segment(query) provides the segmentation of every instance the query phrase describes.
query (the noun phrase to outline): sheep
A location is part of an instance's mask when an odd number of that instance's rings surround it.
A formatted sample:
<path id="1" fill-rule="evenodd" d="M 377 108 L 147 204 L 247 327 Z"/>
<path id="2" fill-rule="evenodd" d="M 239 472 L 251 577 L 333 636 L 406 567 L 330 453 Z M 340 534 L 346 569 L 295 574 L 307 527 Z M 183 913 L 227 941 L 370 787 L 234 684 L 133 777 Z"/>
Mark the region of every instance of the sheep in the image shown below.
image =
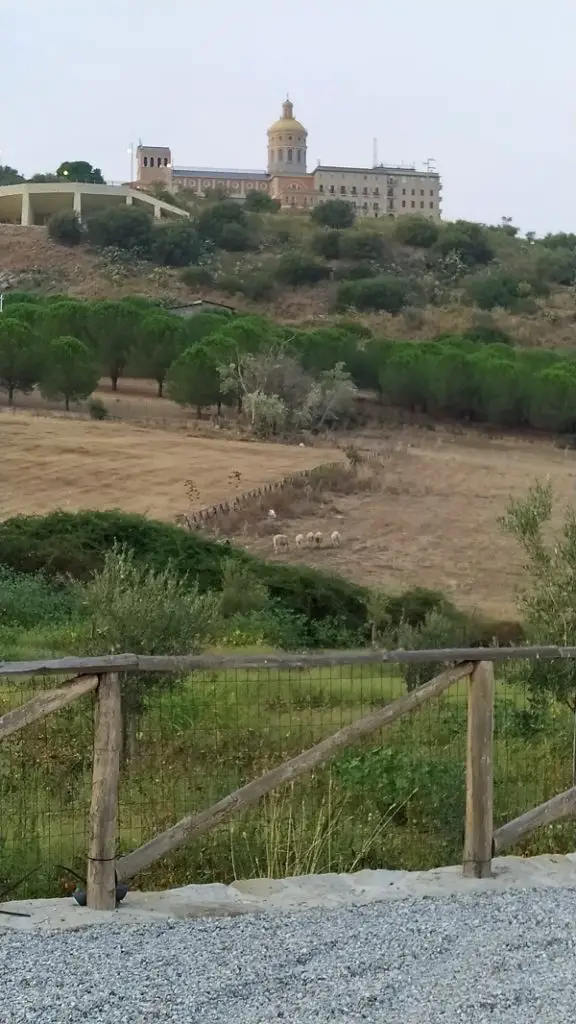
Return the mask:
<path id="1" fill-rule="evenodd" d="M 322 546 L 323 544 L 323 536 L 322 532 L 319 531 L 314 534 L 314 545 L 318 547 Z"/>
<path id="2" fill-rule="evenodd" d="M 306 542 L 307 546 L 311 546 L 310 547 L 314 545 L 314 540 L 315 536 L 313 531 L 306 533 Z"/>
<path id="3" fill-rule="evenodd" d="M 284 534 L 278 534 L 273 537 L 273 547 L 275 552 L 289 549 L 289 544 L 288 537 Z"/>
<path id="4" fill-rule="evenodd" d="M 336 530 L 331 533 L 330 538 L 330 543 L 332 547 L 339 547 L 341 540 L 341 534 Z"/>
<path id="5" fill-rule="evenodd" d="M 268 512 L 268 519 L 271 520 L 275 520 L 277 517 L 275 510 L 271 509 Z"/>
<path id="6" fill-rule="evenodd" d="M 305 544 L 305 538 L 304 534 L 297 534 L 295 538 L 295 543 L 297 547 L 303 547 Z"/>

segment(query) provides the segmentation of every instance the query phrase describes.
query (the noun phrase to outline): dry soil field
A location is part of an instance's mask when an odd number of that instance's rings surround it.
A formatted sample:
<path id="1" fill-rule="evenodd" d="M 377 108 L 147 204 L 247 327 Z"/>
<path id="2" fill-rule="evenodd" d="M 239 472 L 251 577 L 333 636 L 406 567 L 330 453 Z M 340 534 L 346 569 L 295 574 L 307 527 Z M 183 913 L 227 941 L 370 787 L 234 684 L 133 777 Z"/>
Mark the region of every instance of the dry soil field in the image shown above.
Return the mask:
<path id="1" fill-rule="evenodd" d="M 507 618 L 515 615 L 514 594 L 521 580 L 519 551 L 513 541 L 502 533 L 497 522 L 510 494 L 522 495 L 534 480 L 550 477 L 562 505 L 576 500 L 576 453 L 560 450 L 543 440 L 492 439 L 475 434 L 411 429 L 385 438 L 381 432 L 357 440 L 362 446 L 386 451 L 380 491 L 329 499 L 307 518 L 280 520 L 277 528 L 291 535 L 311 529 L 340 530 L 344 541 L 340 549 L 298 550 L 293 546 L 288 554 L 273 555 L 270 536 L 238 535 L 236 540 L 262 556 L 311 564 L 369 585 L 398 589 L 417 584 L 443 590 L 462 606 Z M 21 513 L 42 513 L 57 508 L 122 508 L 171 521 L 188 507 L 186 480 L 192 480 L 199 493 L 195 506 L 210 504 L 294 472 L 342 457 L 336 449 L 295 447 L 199 437 L 182 422 L 174 432 L 114 422 L 97 423 L 87 420 L 0 411 L 0 517 Z"/>
<path id="2" fill-rule="evenodd" d="M 112 423 L 2 411 L 0 417 L 0 517 L 5 518 L 18 513 L 44 513 L 59 507 L 67 510 L 119 508 L 173 521 L 176 515 L 187 510 L 186 481 L 192 480 L 199 494 L 194 506 L 207 505 L 299 471 L 342 456 L 332 449 L 308 448 L 214 439 Z"/>
<path id="3" fill-rule="evenodd" d="M 272 555 L 270 538 L 259 538 L 247 543 L 251 550 L 271 558 L 302 562 L 336 572 L 364 584 L 396 590 L 417 585 L 442 590 L 460 606 L 478 610 L 495 617 L 516 617 L 515 595 L 522 578 L 518 545 L 499 528 L 497 518 L 503 513 L 510 495 L 521 496 L 536 479 L 545 480 L 549 474 L 561 507 L 576 500 L 576 453 L 556 449 L 550 442 L 492 439 L 472 435 L 410 431 L 403 434 L 403 451 L 392 450 L 384 463 L 381 492 L 333 499 L 309 518 L 281 522 L 281 529 L 290 535 L 320 529 L 327 535 L 337 528 L 344 539 L 340 549 L 298 550 L 293 546 L 288 555 Z M 371 439 L 375 448 L 379 441 Z"/>

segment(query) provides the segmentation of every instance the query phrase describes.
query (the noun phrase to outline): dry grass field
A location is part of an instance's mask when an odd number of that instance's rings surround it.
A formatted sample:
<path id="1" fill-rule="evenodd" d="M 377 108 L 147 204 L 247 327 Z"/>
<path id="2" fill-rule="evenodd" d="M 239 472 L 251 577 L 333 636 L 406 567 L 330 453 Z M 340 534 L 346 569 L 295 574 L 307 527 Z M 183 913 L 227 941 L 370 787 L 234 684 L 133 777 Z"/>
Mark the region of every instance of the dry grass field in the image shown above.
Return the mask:
<path id="1" fill-rule="evenodd" d="M 311 448 L 216 439 L 129 426 L 125 424 L 33 415 L 28 412 L 0 412 L 0 518 L 6 518 L 18 513 L 45 513 L 60 507 L 67 510 L 120 508 L 126 511 L 145 513 L 152 517 L 173 521 L 176 515 L 187 510 L 186 480 L 192 481 L 198 493 L 194 506 L 211 504 L 296 472 L 342 456 L 333 449 Z"/>
<path id="2" fill-rule="evenodd" d="M 341 548 L 316 550 L 291 548 L 289 554 L 272 554 L 270 537 L 244 539 L 248 547 L 262 556 L 303 563 L 339 573 L 365 585 L 397 590 L 410 586 L 425 586 L 445 592 L 460 606 L 496 617 L 515 618 L 515 594 L 522 579 L 520 553 L 514 541 L 502 532 L 496 519 L 504 512 L 509 495 L 521 496 L 535 480 L 550 477 L 562 507 L 574 501 L 576 489 L 576 452 L 558 450 L 550 443 L 538 440 L 493 439 L 476 435 L 412 430 L 396 435 L 383 466 L 379 491 L 334 498 L 308 517 L 281 521 L 279 528 L 288 535 L 320 529 L 326 537 L 336 528 L 343 536 Z M 393 450 L 402 437 L 402 451 Z M 371 438 L 372 446 L 378 448 L 378 440 Z"/>
<path id="3" fill-rule="evenodd" d="M 573 501 L 576 494 L 576 452 L 558 450 L 551 442 L 537 439 L 492 438 L 469 431 L 384 428 L 356 439 L 358 446 L 386 452 L 377 490 L 326 499 L 301 517 L 280 519 L 276 528 L 293 536 L 309 530 L 340 531 L 344 540 L 340 549 L 299 550 L 293 546 L 288 554 L 273 555 L 270 534 L 259 535 L 258 517 L 248 516 L 248 526 L 238 526 L 235 540 L 261 556 L 310 564 L 368 585 L 397 590 L 416 584 L 442 590 L 461 606 L 499 617 L 515 616 L 515 592 L 522 579 L 518 548 L 497 526 L 510 494 L 522 495 L 535 480 L 550 476 L 561 505 Z M 197 435 L 195 423 L 168 400 L 158 401 L 147 386 L 127 388 L 118 398 L 120 421 L 98 423 L 85 419 L 35 414 L 31 411 L 0 411 L 1 465 L 0 518 L 21 513 L 43 513 L 54 509 L 121 508 L 170 521 L 189 508 L 185 482 L 192 481 L 197 491 L 193 507 L 219 502 L 288 474 L 342 457 L 342 452 L 330 447 L 304 448 Z M 106 403 L 115 403 L 115 396 L 105 394 Z"/>

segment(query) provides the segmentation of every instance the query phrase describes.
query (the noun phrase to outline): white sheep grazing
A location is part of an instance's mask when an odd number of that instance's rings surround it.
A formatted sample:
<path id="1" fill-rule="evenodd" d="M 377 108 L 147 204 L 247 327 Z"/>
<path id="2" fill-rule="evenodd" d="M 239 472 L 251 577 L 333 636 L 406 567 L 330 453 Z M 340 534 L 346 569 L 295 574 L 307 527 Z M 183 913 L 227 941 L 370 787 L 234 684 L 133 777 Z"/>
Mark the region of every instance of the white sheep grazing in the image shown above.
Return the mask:
<path id="1" fill-rule="evenodd" d="M 273 537 L 273 547 L 275 552 L 289 549 L 289 544 L 288 537 L 284 534 L 278 534 Z"/>
<path id="2" fill-rule="evenodd" d="M 295 543 L 297 547 L 303 547 L 305 544 L 305 538 L 304 534 L 297 534 L 295 538 Z"/>
<path id="3" fill-rule="evenodd" d="M 311 531 L 306 534 L 306 542 L 307 546 L 311 546 L 310 547 L 314 545 L 315 536 L 314 532 Z"/>
<path id="4" fill-rule="evenodd" d="M 275 520 L 277 517 L 275 510 L 271 509 L 268 512 L 268 519 L 271 520 Z"/>
<path id="5" fill-rule="evenodd" d="M 339 532 L 335 530 L 331 533 L 330 538 L 330 543 L 332 547 L 338 547 L 341 542 L 341 536 Z"/>
<path id="6" fill-rule="evenodd" d="M 314 534 L 314 542 L 315 546 L 319 547 L 323 545 L 323 536 L 322 532 L 319 531 Z"/>

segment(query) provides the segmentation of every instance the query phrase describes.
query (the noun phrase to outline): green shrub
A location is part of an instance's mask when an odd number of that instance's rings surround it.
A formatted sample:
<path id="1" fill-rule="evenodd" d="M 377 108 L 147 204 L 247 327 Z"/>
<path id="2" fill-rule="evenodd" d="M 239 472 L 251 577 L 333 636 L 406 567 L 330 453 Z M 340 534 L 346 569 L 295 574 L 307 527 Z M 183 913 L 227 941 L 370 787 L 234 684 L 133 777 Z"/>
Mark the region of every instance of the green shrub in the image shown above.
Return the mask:
<path id="1" fill-rule="evenodd" d="M 331 274 L 330 268 L 324 263 L 313 259 L 298 251 L 293 251 L 284 254 L 279 258 L 276 269 L 277 280 L 282 283 L 294 286 L 313 285 L 329 278 Z"/>
<path id="2" fill-rule="evenodd" d="M 382 261 L 386 253 L 386 244 L 382 235 L 372 231 L 355 230 L 343 233 L 340 249 L 342 258 L 351 261 L 372 261 L 377 263 Z"/>
<path id="3" fill-rule="evenodd" d="M 71 617 L 79 609 L 79 592 L 72 586 L 50 578 L 39 572 L 26 574 L 20 573 L 5 565 L 0 564 L 0 622 L 3 627 L 17 627 L 23 629 L 30 629 L 45 623 L 61 622 Z"/>
<path id="4" fill-rule="evenodd" d="M 152 246 L 153 234 L 153 224 L 151 216 L 144 209 L 133 206 L 120 206 L 102 210 L 88 217 L 86 223 L 87 240 L 93 245 L 102 248 L 107 247 L 135 251 L 145 256 L 149 255 Z"/>
<path id="5" fill-rule="evenodd" d="M 427 613 L 423 621 L 417 625 L 411 625 L 406 622 L 399 626 L 395 638 L 397 645 L 407 650 L 422 650 L 427 651 L 435 649 L 464 647 L 466 643 L 468 627 L 464 616 L 454 614 L 448 615 L 444 609 L 433 609 Z M 438 662 L 411 664 L 403 666 L 402 673 L 409 691 L 416 688 L 432 678 L 438 673 Z"/>
<path id="6" fill-rule="evenodd" d="M 408 283 L 403 279 L 389 275 L 382 275 L 373 279 L 345 282 L 339 285 L 336 300 L 337 309 L 341 311 L 351 307 L 361 310 L 384 310 L 392 314 L 398 314 L 407 303 L 410 291 Z"/>
<path id="7" fill-rule="evenodd" d="M 83 230 L 79 219 L 76 213 L 72 211 L 61 211 L 55 213 L 49 218 L 47 226 L 49 237 L 56 242 L 65 245 L 74 246 L 80 243 L 83 238 Z"/>
<path id="8" fill-rule="evenodd" d="M 218 244 L 222 249 L 233 252 L 239 252 L 246 251 L 250 246 L 250 235 L 246 227 L 242 223 L 231 222 L 223 224 L 219 233 Z"/>
<path id="9" fill-rule="evenodd" d="M 272 197 L 265 191 L 261 191 L 254 189 L 247 194 L 244 204 L 245 211 L 260 213 L 277 213 L 280 209 L 280 202 Z"/>
<path id="10" fill-rule="evenodd" d="M 198 219 L 197 228 L 200 238 L 211 241 L 217 246 L 221 247 L 223 235 L 227 226 L 235 224 L 245 228 L 248 222 L 247 216 L 241 205 L 233 200 L 221 200 L 203 210 Z"/>
<path id="11" fill-rule="evenodd" d="M 183 283 L 195 289 L 202 286 L 210 286 L 214 284 L 214 274 L 207 266 L 189 266 L 182 270 L 180 274 L 180 278 Z"/>
<path id="12" fill-rule="evenodd" d="M 314 224 L 330 228 L 341 229 L 351 227 L 355 219 L 355 210 L 353 205 L 345 200 L 336 199 L 324 202 L 314 208 L 311 213 L 311 219 Z"/>
<path id="13" fill-rule="evenodd" d="M 202 246 L 199 236 L 192 223 L 188 219 L 181 218 L 163 222 L 154 228 L 152 239 L 151 254 L 152 259 L 160 265 L 175 267 L 186 267 L 191 264 L 196 264 L 202 254 Z"/>
<path id="14" fill-rule="evenodd" d="M 394 226 L 394 238 L 401 243 L 410 246 L 424 248 L 429 248 L 435 244 L 439 236 L 439 227 L 435 222 L 426 218 L 417 216 L 404 216 L 397 219 Z"/>
<path id="15" fill-rule="evenodd" d="M 321 256 L 328 260 L 336 260 L 340 258 L 341 252 L 341 242 L 344 234 L 338 229 L 323 229 L 314 234 L 312 240 L 312 249 L 316 254 Z"/>
<path id="16" fill-rule="evenodd" d="M 454 222 L 445 224 L 440 230 L 440 234 L 433 248 L 440 256 L 445 256 L 454 251 L 466 265 L 470 266 L 487 264 L 494 258 L 494 250 L 489 241 L 486 231 L 478 224 L 462 220 L 458 220 Z"/>
<path id="17" fill-rule="evenodd" d="M 353 281 L 364 280 L 378 276 L 378 270 L 373 264 L 364 262 L 358 263 L 341 263 L 334 269 L 333 277 L 335 281 Z"/>

